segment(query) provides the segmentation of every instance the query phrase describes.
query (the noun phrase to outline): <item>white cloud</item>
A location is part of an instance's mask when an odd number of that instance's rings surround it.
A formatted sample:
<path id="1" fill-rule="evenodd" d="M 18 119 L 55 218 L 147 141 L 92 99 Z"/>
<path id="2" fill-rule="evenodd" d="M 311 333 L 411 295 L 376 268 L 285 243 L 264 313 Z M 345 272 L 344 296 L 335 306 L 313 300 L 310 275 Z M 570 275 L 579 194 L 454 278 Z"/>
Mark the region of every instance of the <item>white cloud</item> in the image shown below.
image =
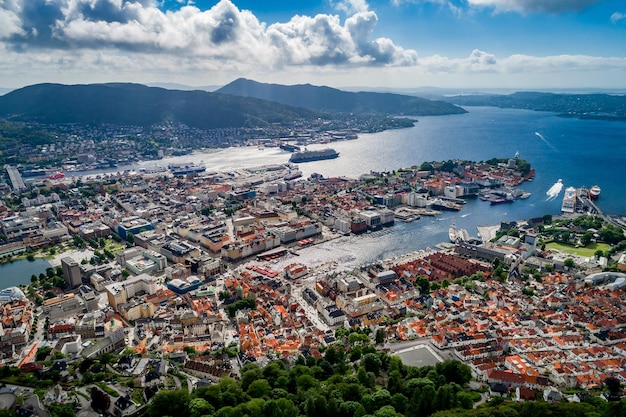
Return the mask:
<path id="1" fill-rule="evenodd" d="M 343 19 L 336 15 L 296 16 L 285 22 L 267 24 L 259 21 L 252 12 L 238 9 L 230 0 L 222 0 L 206 11 L 188 3 L 174 11 L 163 11 L 156 0 L 131 1 L 127 0 L 0 0 L 0 79 L 3 86 L 18 86 L 35 82 L 63 82 L 67 83 L 117 81 L 145 82 L 167 80 L 195 85 L 227 83 L 240 76 L 273 82 L 288 83 L 315 82 L 328 85 L 415 86 L 425 82 L 442 84 L 463 79 L 469 86 L 479 79 L 496 83 L 500 79 L 561 80 L 559 74 L 567 74 L 568 80 L 583 79 L 592 75 L 601 83 L 616 79 L 615 85 L 625 85 L 626 58 L 606 58 L 576 55 L 537 57 L 525 55 L 498 56 L 477 48 L 464 57 L 418 56 L 415 50 L 402 48 L 388 38 L 374 36 L 379 16 L 368 8 L 366 1 L 341 2 L 354 13 Z M 466 0 L 475 5 L 482 4 L 503 11 L 512 5 L 525 5 L 519 11 L 531 11 L 531 0 Z M 624 14 L 614 14 L 613 20 L 623 20 Z M 587 4 L 591 1 L 572 0 L 572 3 Z"/>
<path id="2" fill-rule="evenodd" d="M 23 35 L 24 32 L 20 25 L 20 20 L 16 13 L 10 9 L 0 8 L 0 40 L 8 38 L 15 35 Z M 4 6 L 4 3 L 0 0 L 0 7 Z"/>
<path id="3" fill-rule="evenodd" d="M 541 74 L 556 73 L 598 71 L 617 71 L 622 72 L 626 71 L 626 57 L 598 57 L 582 55 L 558 55 L 541 57 L 517 54 L 498 59 L 495 55 L 476 49 L 466 58 L 449 58 L 438 55 L 420 58 L 418 67 L 432 73 L 446 73 L 469 74 L 483 73 L 512 74 L 528 73 L 537 75 Z"/>
<path id="4" fill-rule="evenodd" d="M 296 16 L 289 21 L 268 26 L 260 22 L 250 11 L 240 10 L 229 0 L 221 0 L 209 10 L 203 11 L 194 6 L 184 6 L 175 11 L 162 11 L 154 0 L 133 1 L 127 0 L 59 0 L 55 2 L 44 0 L 12 0 L 11 6 L 1 10 L 0 23 L 7 21 L 0 33 L 15 49 L 71 49 L 118 50 L 122 53 L 178 54 L 183 59 L 205 59 L 220 60 L 238 68 L 261 65 L 271 68 L 287 65 L 403 65 L 413 64 L 416 53 L 397 46 L 389 39 L 373 39 L 373 30 L 378 21 L 375 13 L 369 10 L 365 0 L 343 0 L 336 5 L 352 13 L 343 24 L 337 15 L 320 14 L 314 17 Z"/>
<path id="5" fill-rule="evenodd" d="M 625 20 L 626 18 L 626 13 L 616 12 L 612 14 L 610 19 L 612 23 L 617 23 L 622 20 Z"/>
<path id="6" fill-rule="evenodd" d="M 466 0 L 472 6 L 493 8 L 496 13 L 505 12 L 534 13 L 540 12 L 549 13 L 576 12 L 583 9 L 602 0 Z"/>
<path id="7" fill-rule="evenodd" d="M 349 16 L 355 14 L 369 11 L 369 6 L 366 0 L 339 0 L 337 1 L 331 1 L 335 9 L 345 12 Z"/>

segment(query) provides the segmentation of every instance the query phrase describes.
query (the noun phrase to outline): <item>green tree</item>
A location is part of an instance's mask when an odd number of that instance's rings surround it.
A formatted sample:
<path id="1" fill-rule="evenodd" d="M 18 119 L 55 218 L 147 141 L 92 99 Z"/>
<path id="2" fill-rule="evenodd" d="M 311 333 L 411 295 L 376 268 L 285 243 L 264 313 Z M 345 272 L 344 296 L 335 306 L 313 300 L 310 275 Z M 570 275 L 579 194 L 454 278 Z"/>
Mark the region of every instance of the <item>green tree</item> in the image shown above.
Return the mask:
<path id="1" fill-rule="evenodd" d="M 420 394 L 419 395 L 418 400 L 416 406 L 417 415 L 423 416 L 427 416 L 431 414 L 435 411 L 433 403 L 436 393 L 435 389 L 433 385 L 425 385 Z"/>
<path id="2" fill-rule="evenodd" d="M 391 404 L 397 412 L 403 414 L 407 411 L 409 404 L 409 399 L 403 394 L 398 392 L 393 395 L 391 399 Z"/>
<path id="3" fill-rule="evenodd" d="M 418 289 L 419 289 L 421 294 L 425 294 L 429 293 L 430 289 L 430 283 L 427 278 L 421 275 L 416 276 L 415 284 Z"/>
<path id="4" fill-rule="evenodd" d="M 276 400 L 270 400 L 266 402 L 263 409 L 263 413 L 265 417 L 296 417 L 298 414 L 298 410 L 292 401 L 286 398 L 280 398 Z"/>
<path id="5" fill-rule="evenodd" d="M 372 394 L 372 399 L 374 403 L 374 409 L 378 409 L 384 406 L 392 404 L 391 403 L 391 399 L 392 399 L 391 395 L 389 391 L 385 389 L 380 389 Z"/>
<path id="6" fill-rule="evenodd" d="M 566 258 L 563 263 L 564 266 L 569 268 L 573 268 L 575 267 L 575 263 L 573 259 L 571 258 Z"/>
<path id="7" fill-rule="evenodd" d="M 271 387 L 269 383 L 266 379 L 257 379 L 250 384 L 247 390 L 248 395 L 253 398 L 261 398 L 268 397 L 271 390 Z"/>
<path id="8" fill-rule="evenodd" d="M 446 410 L 454 407 L 456 400 L 455 395 L 450 385 L 446 384 L 437 389 L 433 403 L 434 410 Z"/>
<path id="9" fill-rule="evenodd" d="M 377 329 L 375 337 L 375 343 L 378 344 L 382 344 L 385 340 L 385 333 L 384 329 L 380 328 L 378 329 Z"/>
<path id="10" fill-rule="evenodd" d="M 152 417 L 163 417 L 167 416 L 188 417 L 189 415 L 189 409 L 188 405 L 190 401 L 189 393 L 186 388 L 179 390 L 163 390 L 157 393 L 153 398 L 148 408 L 148 415 Z"/>
<path id="11" fill-rule="evenodd" d="M 382 362 L 378 355 L 374 353 L 369 353 L 364 355 L 362 359 L 362 363 L 366 371 L 374 373 L 376 376 L 380 371 L 382 366 Z"/>
<path id="12" fill-rule="evenodd" d="M 588 231 L 587 230 L 580 238 L 581 244 L 584 246 L 586 246 L 590 244 L 593 239 L 593 233 Z"/>
<path id="13" fill-rule="evenodd" d="M 209 402 L 202 398 L 194 398 L 189 402 L 188 409 L 189 417 L 199 417 L 211 415 L 215 412 L 215 409 Z"/>

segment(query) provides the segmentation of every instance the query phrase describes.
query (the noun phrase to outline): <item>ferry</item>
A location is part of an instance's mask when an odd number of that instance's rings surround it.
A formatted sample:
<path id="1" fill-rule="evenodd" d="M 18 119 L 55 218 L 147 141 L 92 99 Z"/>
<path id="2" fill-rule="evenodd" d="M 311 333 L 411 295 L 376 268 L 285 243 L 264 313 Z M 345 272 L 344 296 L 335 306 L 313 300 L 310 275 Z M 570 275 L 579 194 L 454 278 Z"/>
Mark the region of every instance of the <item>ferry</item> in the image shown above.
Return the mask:
<path id="1" fill-rule="evenodd" d="M 175 175 L 185 175 L 189 174 L 200 173 L 206 171 L 206 167 L 203 163 L 195 165 L 197 164 L 191 163 L 193 164 L 172 164 L 168 165 L 168 169 Z"/>
<path id="2" fill-rule="evenodd" d="M 597 185 L 595 185 L 591 187 L 588 192 L 589 198 L 593 200 L 598 198 L 601 192 L 601 188 Z"/>

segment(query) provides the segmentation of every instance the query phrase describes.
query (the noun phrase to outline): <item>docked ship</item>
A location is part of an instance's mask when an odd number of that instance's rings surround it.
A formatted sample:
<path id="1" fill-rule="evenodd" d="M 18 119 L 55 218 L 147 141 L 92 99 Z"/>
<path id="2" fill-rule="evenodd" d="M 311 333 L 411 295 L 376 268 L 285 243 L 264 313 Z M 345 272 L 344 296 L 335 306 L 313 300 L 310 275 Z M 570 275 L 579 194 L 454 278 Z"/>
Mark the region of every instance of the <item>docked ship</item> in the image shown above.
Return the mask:
<path id="1" fill-rule="evenodd" d="M 507 203 L 511 203 L 515 200 L 510 196 L 503 196 L 505 197 L 499 196 L 501 197 L 497 197 L 489 199 L 491 205 L 495 205 Z"/>
<path id="2" fill-rule="evenodd" d="M 203 164 L 205 163 L 197 164 L 191 163 L 193 164 L 172 164 L 168 165 L 168 169 L 175 175 L 183 175 L 199 173 L 206 171 L 206 166 Z"/>
<path id="3" fill-rule="evenodd" d="M 295 152 L 300 151 L 300 147 L 296 145 L 287 143 L 281 142 L 279 146 L 280 149 L 290 152 Z"/>
<path id="4" fill-rule="evenodd" d="M 430 205 L 432 209 L 439 210 L 456 211 L 460 211 L 462 207 L 461 205 L 453 202 L 444 200 L 439 198 L 432 200 L 431 204 Z"/>
<path id="5" fill-rule="evenodd" d="M 459 238 L 458 236 L 456 227 L 455 222 L 453 219 L 452 222 L 449 228 L 448 235 L 449 233 L 449 238 L 450 242 L 455 243 L 456 243 Z"/>
<path id="6" fill-rule="evenodd" d="M 601 190 L 601 188 L 597 185 L 595 185 L 591 187 L 588 192 L 589 198 L 593 200 L 598 198 L 600 194 Z"/>
<path id="7" fill-rule="evenodd" d="M 337 158 L 340 154 L 334 150 L 330 148 L 319 150 L 306 150 L 298 152 L 294 152 L 290 157 L 289 162 L 296 163 L 315 161 L 321 160 L 332 159 Z"/>
<path id="8" fill-rule="evenodd" d="M 573 187 L 568 187 L 565 191 L 562 203 L 561 211 L 564 213 L 574 213 L 576 206 L 577 195 L 576 194 L 576 189 Z"/>

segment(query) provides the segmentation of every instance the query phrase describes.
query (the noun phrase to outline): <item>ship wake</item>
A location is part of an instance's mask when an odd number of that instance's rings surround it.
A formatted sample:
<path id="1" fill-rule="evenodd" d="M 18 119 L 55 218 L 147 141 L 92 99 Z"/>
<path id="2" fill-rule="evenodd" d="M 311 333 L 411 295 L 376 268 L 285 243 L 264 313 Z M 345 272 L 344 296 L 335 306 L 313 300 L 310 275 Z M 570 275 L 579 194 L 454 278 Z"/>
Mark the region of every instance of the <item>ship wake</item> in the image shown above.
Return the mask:
<path id="1" fill-rule="evenodd" d="M 546 193 L 547 197 L 546 201 L 550 201 L 556 199 L 560 193 L 563 187 L 563 184 L 561 179 L 559 179 L 556 183 L 551 186 Z"/>
<path id="2" fill-rule="evenodd" d="M 543 135 L 539 132 L 534 132 L 534 134 L 538 137 L 549 147 L 553 150 L 555 151 L 557 150 Z"/>

